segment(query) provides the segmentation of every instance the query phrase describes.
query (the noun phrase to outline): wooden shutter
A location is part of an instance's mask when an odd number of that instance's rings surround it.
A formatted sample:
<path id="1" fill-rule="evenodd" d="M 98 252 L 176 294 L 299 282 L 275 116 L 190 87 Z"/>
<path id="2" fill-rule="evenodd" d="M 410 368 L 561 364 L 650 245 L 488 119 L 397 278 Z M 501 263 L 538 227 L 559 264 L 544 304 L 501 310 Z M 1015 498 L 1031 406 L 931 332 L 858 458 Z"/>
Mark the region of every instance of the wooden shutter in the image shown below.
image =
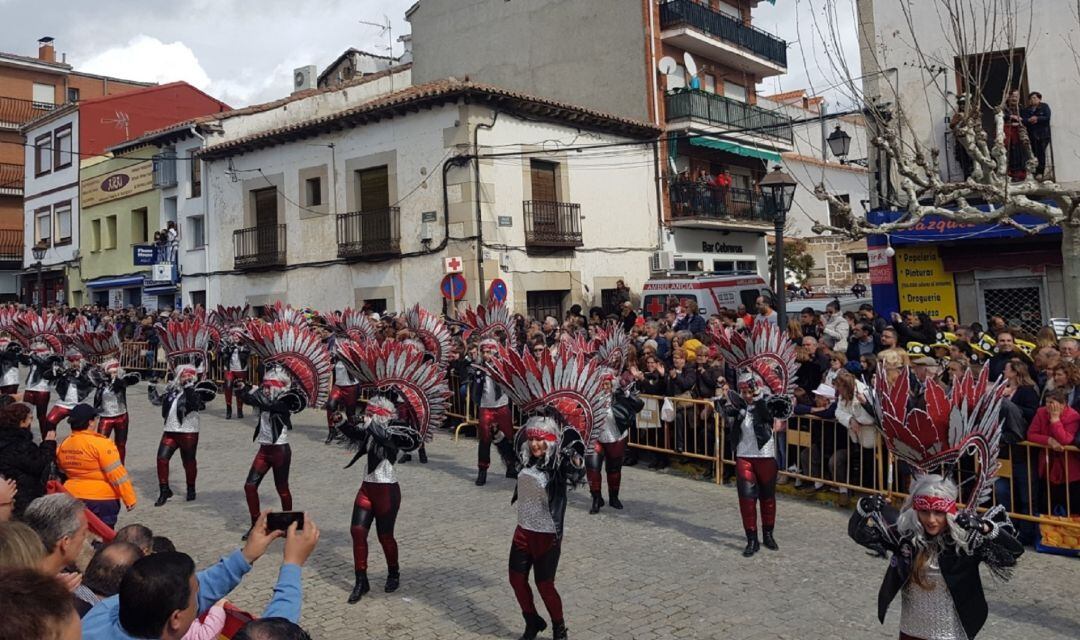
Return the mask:
<path id="1" fill-rule="evenodd" d="M 362 170 L 357 172 L 359 191 L 359 202 L 361 211 L 371 211 L 388 209 L 390 206 L 388 176 L 388 168 L 385 166 Z"/>
<path id="2" fill-rule="evenodd" d="M 531 172 L 532 194 L 532 201 L 554 202 L 558 200 L 556 190 L 556 163 L 534 160 L 530 160 Z"/>

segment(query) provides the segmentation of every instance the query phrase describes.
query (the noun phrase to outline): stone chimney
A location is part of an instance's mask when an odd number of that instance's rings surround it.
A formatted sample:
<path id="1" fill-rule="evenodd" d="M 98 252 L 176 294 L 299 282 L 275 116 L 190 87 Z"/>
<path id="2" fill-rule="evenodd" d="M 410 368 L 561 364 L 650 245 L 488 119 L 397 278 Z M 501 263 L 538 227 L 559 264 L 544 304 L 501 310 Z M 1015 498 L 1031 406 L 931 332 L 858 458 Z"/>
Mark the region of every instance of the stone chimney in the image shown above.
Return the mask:
<path id="1" fill-rule="evenodd" d="M 39 47 L 38 52 L 38 58 L 43 61 L 51 63 L 55 62 L 55 51 L 53 43 L 54 38 L 49 36 L 39 38 L 38 43 Z"/>

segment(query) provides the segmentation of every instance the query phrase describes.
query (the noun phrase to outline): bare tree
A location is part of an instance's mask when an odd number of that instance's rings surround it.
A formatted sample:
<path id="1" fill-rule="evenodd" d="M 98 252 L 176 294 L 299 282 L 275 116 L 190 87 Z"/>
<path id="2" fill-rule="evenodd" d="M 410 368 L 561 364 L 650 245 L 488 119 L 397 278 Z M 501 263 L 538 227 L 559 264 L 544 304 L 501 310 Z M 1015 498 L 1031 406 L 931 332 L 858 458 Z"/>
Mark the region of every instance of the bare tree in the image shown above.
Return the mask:
<path id="1" fill-rule="evenodd" d="M 842 36 L 837 17 L 840 11 L 852 11 L 851 0 L 809 0 L 815 6 L 813 27 L 846 96 L 866 113 L 873 147 L 869 166 L 890 189 L 878 189 L 876 206 L 894 208 L 900 217 L 889 223 L 873 224 L 860 215 L 852 215 L 850 205 L 831 194 L 825 184 L 812 185 L 815 195 L 847 214 L 845 226 L 816 223 L 814 233 L 833 232 L 856 238 L 911 229 L 929 216 L 961 223 L 1004 225 L 1033 236 L 1054 225 L 1061 228 L 1066 304 L 1070 318 L 1080 319 L 1080 188 L 1054 181 L 1051 174 L 1036 176 L 1036 159 L 1025 127 L 1012 117 L 1016 106 L 1008 103 L 1010 93 L 1022 84 L 1025 65 L 1016 65 L 1014 52 L 1039 46 L 1031 31 L 1036 3 L 1041 11 L 1055 11 L 1076 0 L 933 0 L 854 0 L 860 26 L 874 25 L 874 3 L 891 3 L 889 11 L 900 11 L 906 27 L 887 33 L 860 32 L 862 75 L 850 70 L 841 46 Z M 959 154 L 965 154 L 965 175 L 956 176 L 942 170 L 945 158 L 932 129 L 944 110 L 951 110 L 950 129 Z M 1080 81 L 1080 49 L 1073 40 L 1080 18 L 1080 5 L 1070 8 L 1072 23 L 1062 25 L 1061 37 L 1073 54 Z M 913 77 L 922 81 L 918 110 L 905 106 L 902 97 L 911 101 Z M 1000 82 L 1000 66 L 991 74 L 990 54 L 1008 58 L 1005 82 Z M 925 29 L 925 13 L 935 12 L 939 30 Z M 901 58 L 907 82 L 901 91 L 896 58 Z M 1023 224 L 1015 218 L 1022 213 L 1040 220 L 1035 224 Z M 996 91 L 989 89 L 995 82 L 1003 87 Z M 895 84 L 888 82 L 891 71 Z"/>

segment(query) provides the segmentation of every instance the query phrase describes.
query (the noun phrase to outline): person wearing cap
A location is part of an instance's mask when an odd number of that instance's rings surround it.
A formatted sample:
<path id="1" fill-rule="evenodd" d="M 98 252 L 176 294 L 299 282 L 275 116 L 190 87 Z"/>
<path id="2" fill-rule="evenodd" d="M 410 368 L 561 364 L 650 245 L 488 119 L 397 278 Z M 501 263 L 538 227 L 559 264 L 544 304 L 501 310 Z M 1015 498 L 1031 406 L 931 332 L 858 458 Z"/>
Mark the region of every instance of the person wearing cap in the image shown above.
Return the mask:
<path id="1" fill-rule="evenodd" d="M 810 447 L 801 447 L 798 456 L 799 470 L 816 478 L 821 478 L 824 461 L 831 456 L 835 448 L 836 436 L 835 412 L 836 408 L 836 390 L 830 384 L 822 383 L 812 391 L 812 405 L 796 404 L 794 411 L 795 415 L 811 416 L 820 420 L 810 422 L 808 426 L 811 442 Z M 798 479 L 794 485 L 799 488 L 818 490 L 825 486 L 819 481 L 804 484 Z M 830 447 L 824 456 L 822 452 L 825 446 Z"/>
<path id="2" fill-rule="evenodd" d="M 56 457 L 59 468 L 67 478 L 64 487 L 73 496 L 83 501 L 89 510 L 110 527 L 115 527 L 121 500 L 129 511 L 136 506 L 136 495 L 128 473 L 121 461 L 115 445 L 109 438 L 96 432 L 98 411 L 92 405 L 81 403 L 74 406 L 67 417 L 72 433 L 57 449 Z"/>

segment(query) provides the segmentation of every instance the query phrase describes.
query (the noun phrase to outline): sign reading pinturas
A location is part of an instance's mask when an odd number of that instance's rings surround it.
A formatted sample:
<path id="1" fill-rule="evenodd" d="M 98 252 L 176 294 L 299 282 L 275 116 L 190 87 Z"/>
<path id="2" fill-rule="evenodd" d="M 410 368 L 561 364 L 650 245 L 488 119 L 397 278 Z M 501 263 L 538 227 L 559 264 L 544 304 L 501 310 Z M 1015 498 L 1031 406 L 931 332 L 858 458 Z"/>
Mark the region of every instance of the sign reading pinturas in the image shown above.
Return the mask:
<path id="1" fill-rule="evenodd" d="M 82 209 L 147 191 L 153 188 L 153 173 L 152 162 L 148 160 L 97 176 L 80 180 L 81 202 Z"/>
<path id="2" fill-rule="evenodd" d="M 954 280 L 952 274 L 945 270 L 936 246 L 896 248 L 896 271 L 900 308 L 916 313 L 927 313 L 931 318 L 939 320 L 948 315 L 957 316 L 957 310 Z"/>

